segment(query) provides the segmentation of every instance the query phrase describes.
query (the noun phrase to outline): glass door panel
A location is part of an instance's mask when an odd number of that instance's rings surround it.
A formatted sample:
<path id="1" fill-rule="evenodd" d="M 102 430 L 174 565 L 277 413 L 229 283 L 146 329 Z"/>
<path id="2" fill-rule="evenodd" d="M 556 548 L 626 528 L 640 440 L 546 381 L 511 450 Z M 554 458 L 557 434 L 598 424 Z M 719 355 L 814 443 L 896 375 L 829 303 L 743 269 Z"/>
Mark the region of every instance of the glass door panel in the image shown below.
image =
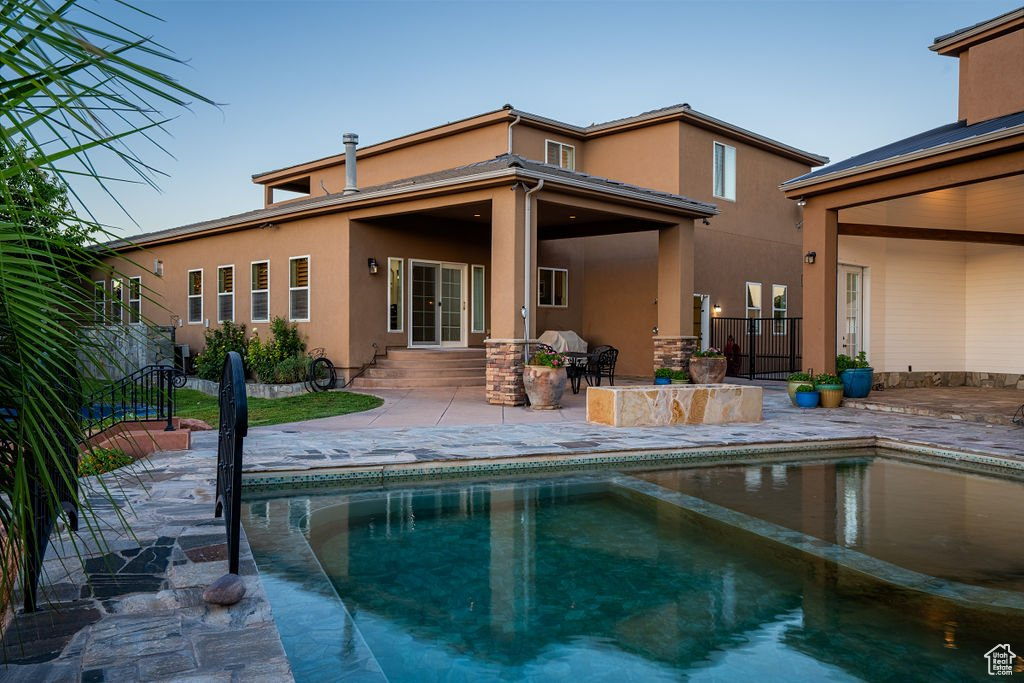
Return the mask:
<path id="1" fill-rule="evenodd" d="M 838 272 L 837 331 L 837 353 L 854 357 L 864 348 L 863 299 L 863 285 L 864 269 L 856 266 L 839 266 Z"/>
<path id="2" fill-rule="evenodd" d="M 463 338 L 463 294 L 462 290 L 464 267 L 441 266 L 441 277 L 440 336 L 442 344 L 461 345 Z"/>
<path id="3" fill-rule="evenodd" d="M 438 284 L 440 267 L 438 265 L 412 262 L 411 267 L 411 345 L 438 345 Z"/>

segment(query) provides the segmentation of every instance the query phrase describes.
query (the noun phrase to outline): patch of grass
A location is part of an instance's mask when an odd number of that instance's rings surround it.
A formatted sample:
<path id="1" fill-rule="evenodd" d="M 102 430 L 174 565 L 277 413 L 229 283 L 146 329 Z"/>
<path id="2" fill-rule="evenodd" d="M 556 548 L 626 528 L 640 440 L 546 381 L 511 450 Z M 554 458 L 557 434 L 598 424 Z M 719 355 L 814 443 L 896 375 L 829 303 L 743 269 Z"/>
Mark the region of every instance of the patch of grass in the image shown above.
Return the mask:
<path id="1" fill-rule="evenodd" d="M 248 398 L 249 426 L 265 426 L 314 419 L 364 411 L 381 406 L 383 399 L 363 394 L 343 392 L 322 392 L 305 394 L 278 399 Z M 175 393 L 176 407 L 175 413 L 178 417 L 201 419 L 216 428 L 219 420 L 219 410 L 217 398 L 195 390 L 179 389 Z"/>

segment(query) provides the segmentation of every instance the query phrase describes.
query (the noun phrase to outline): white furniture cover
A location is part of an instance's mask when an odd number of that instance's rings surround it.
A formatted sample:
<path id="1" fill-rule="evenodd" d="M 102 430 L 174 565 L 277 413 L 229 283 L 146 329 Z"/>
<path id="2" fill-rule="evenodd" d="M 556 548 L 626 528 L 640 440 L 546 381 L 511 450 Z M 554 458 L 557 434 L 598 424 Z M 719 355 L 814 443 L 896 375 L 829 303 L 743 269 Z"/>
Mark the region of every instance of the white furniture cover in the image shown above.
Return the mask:
<path id="1" fill-rule="evenodd" d="M 570 330 L 566 331 L 547 330 L 539 337 L 538 341 L 552 347 L 557 351 L 561 353 L 570 352 L 576 352 L 585 353 L 589 345 L 574 332 Z"/>

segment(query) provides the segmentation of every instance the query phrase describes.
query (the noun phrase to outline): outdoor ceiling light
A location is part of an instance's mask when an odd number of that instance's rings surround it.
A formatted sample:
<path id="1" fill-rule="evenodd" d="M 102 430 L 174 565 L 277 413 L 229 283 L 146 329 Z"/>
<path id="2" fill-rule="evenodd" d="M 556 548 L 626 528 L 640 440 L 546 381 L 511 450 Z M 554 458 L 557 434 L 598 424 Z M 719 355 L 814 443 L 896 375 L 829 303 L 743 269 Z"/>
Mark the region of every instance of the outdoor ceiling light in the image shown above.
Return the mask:
<path id="1" fill-rule="evenodd" d="M 721 305 L 716 303 L 713 307 L 714 311 L 716 315 L 721 313 L 722 309 Z"/>
<path id="2" fill-rule="evenodd" d="M 379 265 L 377 261 L 374 257 L 369 257 L 368 262 L 369 274 L 374 275 L 379 272 Z"/>
<path id="3" fill-rule="evenodd" d="M 805 263 L 810 264 L 814 264 L 816 259 L 816 252 L 810 251 L 805 254 L 804 259 Z"/>
<path id="4" fill-rule="evenodd" d="M 797 206 L 802 207 L 806 206 L 806 200 L 802 197 L 797 200 Z"/>

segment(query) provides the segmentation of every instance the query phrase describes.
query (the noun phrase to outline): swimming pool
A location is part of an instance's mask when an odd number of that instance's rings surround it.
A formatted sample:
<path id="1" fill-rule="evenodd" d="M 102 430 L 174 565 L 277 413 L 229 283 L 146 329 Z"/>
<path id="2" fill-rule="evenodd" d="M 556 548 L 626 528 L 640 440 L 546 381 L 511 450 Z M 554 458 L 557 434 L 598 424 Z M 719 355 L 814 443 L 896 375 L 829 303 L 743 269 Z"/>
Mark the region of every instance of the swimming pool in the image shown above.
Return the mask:
<path id="1" fill-rule="evenodd" d="M 986 676 L 984 652 L 1024 635 L 1024 554 L 1017 529 L 1024 518 L 1024 485 L 1015 473 L 971 473 L 915 463 L 883 453 L 860 451 L 823 457 L 792 456 L 737 465 L 691 466 L 469 482 L 440 482 L 379 488 L 248 493 L 242 519 L 297 681 L 337 680 L 343 672 L 354 680 L 437 681 L 522 680 L 905 680 L 916 677 L 954 681 Z"/>

